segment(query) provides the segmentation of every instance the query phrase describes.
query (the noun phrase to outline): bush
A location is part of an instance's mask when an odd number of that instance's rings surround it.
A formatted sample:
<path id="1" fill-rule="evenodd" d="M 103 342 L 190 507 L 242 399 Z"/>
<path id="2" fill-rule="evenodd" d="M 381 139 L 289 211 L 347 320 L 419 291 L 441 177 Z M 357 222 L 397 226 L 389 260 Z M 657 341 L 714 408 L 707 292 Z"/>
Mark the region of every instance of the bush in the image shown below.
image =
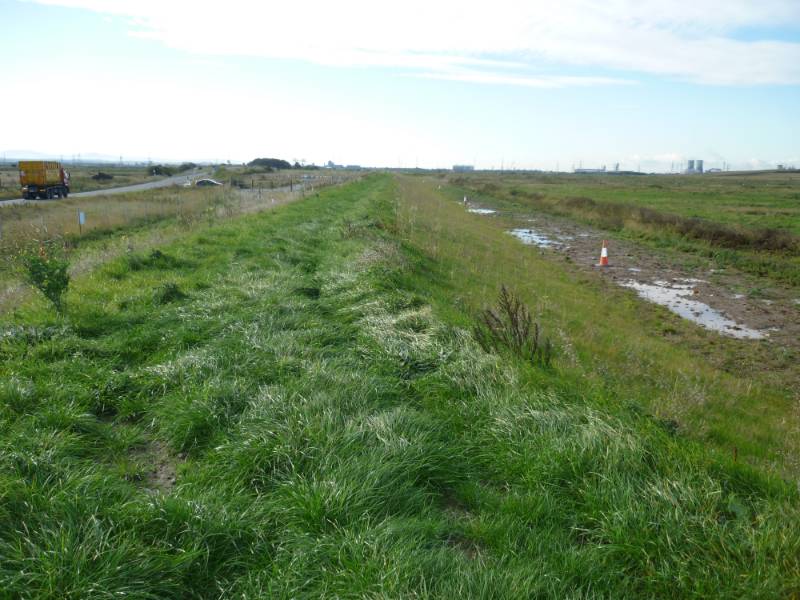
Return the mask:
<path id="1" fill-rule="evenodd" d="M 99 172 L 90 178 L 96 181 L 107 181 L 113 179 L 114 175 L 108 174 L 104 172 Z"/>
<path id="2" fill-rule="evenodd" d="M 48 254 L 47 249 L 41 246 L 38 254 L 29 254 L 23 258 L 26 280 L 43 294 L 54 306 L 58 313 L 62 313 L 65 307 L 64 296 L 69 285 L 70 278 L 68 272 L 69 263 L 65 260 Z"/>
<path id="3" fill-rule="evenodd" d="M 173 176 L 176 172 L 176 168 L 162 165 L 156 165 L 149 168 L 149 170 L 151 175 L 168 176 Z"/>
<path id="4" fill-rule="evenodd" d="M 485 351 L 499 353 L 504 351 L 512 353 L 537 366 L 549 367 L 552 361 L 553 347 L 550 339 L 542 336 L 539 323 L 533 321 L 528 307 L 512 292 L 503 285 L 500 292 L 497 307 L 484 309 L 478 316 L 474 331 L 475 338 Z"/>
<path id="5" fill-rule="evenodd" d="M 288 169 L 292 168 L 292 164 L 285 160 L 274 158 L 257 158 L 247 163 L 247 166 L 252 167 L 267 167 L 275 170 Z"/>

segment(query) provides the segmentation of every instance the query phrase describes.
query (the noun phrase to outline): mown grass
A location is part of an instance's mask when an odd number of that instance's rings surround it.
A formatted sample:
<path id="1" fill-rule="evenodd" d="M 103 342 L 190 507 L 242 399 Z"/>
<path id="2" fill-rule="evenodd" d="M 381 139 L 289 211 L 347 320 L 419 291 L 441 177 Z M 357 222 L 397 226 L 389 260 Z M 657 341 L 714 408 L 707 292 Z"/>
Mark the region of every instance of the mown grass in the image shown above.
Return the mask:
<path id="1" fill-rule="evenodd" d="M 627 237 L 662 248 L 678 248 L 714 262 L 720 268 L 731 267 L 781 283 L 800 286 L 800 174 L 786 174 L 678 176 L 646 176 L 505 175 L 483 174 L 456 177 L 454 181 L 470 190 L 504 202 L 510 207 L 542 210 L 584 221 Z"/>
<path id="2" fill-rule="evenodd" d="M 447 216 L 447 204 L 399 191 L 388 176 L 374 177 L 282 209 L 220 224 L 159 248 L 159 252 L 124 257 L 72 285 L 66 319 L 55 319 L 42 303 L 30 303 L 5 319 L 0 346 L 0 590 L 8 597 L 101 598 L 540 597 L 786 597 L 800 593 L 800 526 L 797 491 L 787 483 L 728 460 L 709 459 L 702 448 L 670 433 L 632 397 L 614 402 L 558 364 L 550 372 L 483 352 L 459 321 L 468 320 L 458 286 L 442 271 L 457 264 L 418 242 L 434 228 L 444 235 L 447 219 L 403 220 L 415 205 L 418 216 Z M 150 476 L 158 445 L 165 444 L 178 475 L 174 487 L 157 487 Z"/>

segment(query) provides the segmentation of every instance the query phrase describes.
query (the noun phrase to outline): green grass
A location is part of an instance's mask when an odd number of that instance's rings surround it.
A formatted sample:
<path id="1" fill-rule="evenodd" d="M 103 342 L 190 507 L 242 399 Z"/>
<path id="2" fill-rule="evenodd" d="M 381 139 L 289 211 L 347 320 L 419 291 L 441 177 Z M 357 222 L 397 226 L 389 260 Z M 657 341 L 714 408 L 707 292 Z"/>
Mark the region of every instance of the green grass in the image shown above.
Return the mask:
<path id="1" fill-rule="evenodd" d="M 728 174 L 696 176 L 596 176 L 480 173 L 470 176 L 459 176 L 453 179 L 461 188 L 456 195 L 469 191 L 470 195 L 479 194 L 510 209 L 537 209 L 569 217 L 615 232 L 620 236 L 664 250 L 675 249 L 714 263 L 717 268 L 733 268 L 782 284 L 800 287 L 800 175 L 794 173 Z"/>
<path id="2" fill-rule="evenodd" d="M 500 186 L 516 187 L 520 190 L 538 192 L 548 196 L 563 198 L 587 197 L 602 201 L 607 201 L 646 207 L 687 217 L 696 217 L 727 224 L 756 228 L 785 228 L 800 236 L 800 173 L 775 173 L 752 174 L 742 173 L 708 174 L 701 176 L 663 175 L 650 176 L 536 175 L 504 174 L 500 177 L 484 174 L 473 177 L 485 183 L 495 183 Z"/>
<path id="3" fill-rule="evenodd" d="M 484 353 L 461 324 L 469 322 L 468 292 L 487 283 L 448 277 L 467 257 L 447 253 L 458 234 L 490 235 L 449 220 L 448 204 L 380 175 L 267 213 L 231 220 L 145 253 L 120 258 L 70 286 L 67 319 L 55 319 L 43 302 L 31 302 L 4 320 L 0 349 L 0 596 L 42 598 L 318 598 L 725 597 L 776 598 L 800 594 L 800 515 L 797 490 L 781 479 L 717 458 L 648 414 L 645 398 L 612 398 L 569 367 L 567 348 L 551 371 Z M 150 473 L 167 459 L 178 473 L 174 487 L 155 482 Z M 441 236 L 441 246 L 430 247 L 432 229 Z"/>

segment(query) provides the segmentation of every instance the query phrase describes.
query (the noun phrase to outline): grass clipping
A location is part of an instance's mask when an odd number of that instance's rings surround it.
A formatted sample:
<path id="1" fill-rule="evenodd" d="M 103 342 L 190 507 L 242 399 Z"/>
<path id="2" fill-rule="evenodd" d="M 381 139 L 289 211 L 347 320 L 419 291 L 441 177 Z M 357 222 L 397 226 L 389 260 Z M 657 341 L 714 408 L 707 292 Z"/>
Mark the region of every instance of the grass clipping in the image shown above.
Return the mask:
<path id="1" fill-rule="evenodd" d="M 545 367 L 551 366 L 554 349 L 550 339 L 543 336 L 538 322 L 533 321 L 530 311 L 516 294 L 503 285 L 500 291 L 496 307 L 483 309 L 477 317 L 473 332 L 477 341 L 486 352 L 500 353 L 509 353 L 518 356 L 536 366 Z"/>

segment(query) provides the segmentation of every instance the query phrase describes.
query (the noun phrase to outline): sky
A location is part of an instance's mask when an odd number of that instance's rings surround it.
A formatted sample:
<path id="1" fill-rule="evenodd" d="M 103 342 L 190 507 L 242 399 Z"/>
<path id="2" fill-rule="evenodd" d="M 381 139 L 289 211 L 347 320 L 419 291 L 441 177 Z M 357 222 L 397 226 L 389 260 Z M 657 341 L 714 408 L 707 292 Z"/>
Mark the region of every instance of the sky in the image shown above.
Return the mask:
<path id="1" fill-rule="evenodd" d="M 800 0 L 629 0 L 425 1 L 383 2 L 356 0 L 290 2 L 137 0 L 0 0 L 2 74 L 0 152 L 13 155 L 41 153 L 65 158 L 100 156 L 124 160 L 245 162 L 257 157 L 277 157 L 319 164 L 329 161 L 367 166 L 439 168 L 468 163 L 480 168 L 568 170 L 578 166 L 663 171 L 684 167 L 686 159 L 705 159 L 705 167 L 772 168 L 777 164 L 800 165 Z"/>

